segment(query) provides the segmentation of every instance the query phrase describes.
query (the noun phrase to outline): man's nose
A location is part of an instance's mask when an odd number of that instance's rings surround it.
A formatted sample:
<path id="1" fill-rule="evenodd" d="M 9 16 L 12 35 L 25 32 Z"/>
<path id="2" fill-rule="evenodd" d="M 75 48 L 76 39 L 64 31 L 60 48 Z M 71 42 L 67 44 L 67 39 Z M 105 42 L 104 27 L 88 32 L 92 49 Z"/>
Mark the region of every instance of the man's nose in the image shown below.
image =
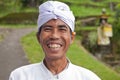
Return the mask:
<path id="1" fill-rule="evenodd" d="M 55 29 L 55 30 L 52 31 L 51 37 L 54 38 L 59 38 L 59 31 Z"/>

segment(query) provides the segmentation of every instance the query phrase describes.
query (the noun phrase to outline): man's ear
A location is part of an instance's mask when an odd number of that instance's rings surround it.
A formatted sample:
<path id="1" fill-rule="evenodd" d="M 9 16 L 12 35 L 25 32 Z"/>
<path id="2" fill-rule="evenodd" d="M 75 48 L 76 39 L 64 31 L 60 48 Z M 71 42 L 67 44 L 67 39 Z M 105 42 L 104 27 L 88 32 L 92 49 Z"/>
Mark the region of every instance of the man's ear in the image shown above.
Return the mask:
<path id="1" fill-rule="evenodd" d="M 75 38 L 76 32 L 72 32 L 71 37 L 71 44 L 72 44 Z"/>

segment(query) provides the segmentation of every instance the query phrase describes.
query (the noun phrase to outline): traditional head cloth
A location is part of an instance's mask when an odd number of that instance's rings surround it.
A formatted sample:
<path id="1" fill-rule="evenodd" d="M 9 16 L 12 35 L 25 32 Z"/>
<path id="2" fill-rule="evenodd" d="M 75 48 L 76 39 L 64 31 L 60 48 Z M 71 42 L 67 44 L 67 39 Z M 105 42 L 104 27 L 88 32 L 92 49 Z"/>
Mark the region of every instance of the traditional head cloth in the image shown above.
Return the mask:
<path id="1" fill-rule="evenodd" d="M 67 7 L 69 6 L 64 3 L 56 1 L 48 1 L 44 3 L 39 6 L 39 10 L 38 23 L 37 21 L 38 25 L 38 29 L 39 28 L 44 24 L 50 20 L 53 19 L 60 19 L 66 23 L 70 28 L 72 31 L 73 33 L 74 29 L 74 26 L 75 18 L 72 12 L 72 10 L 71 12 L 69 7 Z"/>

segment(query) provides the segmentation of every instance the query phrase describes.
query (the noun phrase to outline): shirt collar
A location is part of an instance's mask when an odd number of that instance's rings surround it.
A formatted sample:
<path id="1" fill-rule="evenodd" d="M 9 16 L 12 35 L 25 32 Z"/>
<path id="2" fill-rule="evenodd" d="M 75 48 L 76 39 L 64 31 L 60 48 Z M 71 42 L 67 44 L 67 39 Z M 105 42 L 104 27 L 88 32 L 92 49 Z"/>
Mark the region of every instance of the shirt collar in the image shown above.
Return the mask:
<path id="1" fill-rule="evenodd" d="M 41 63 L 41 65 L 43 72 L 44 75 L 48 75 L 46 76 L 47 80 L 54 80 L 55 77 L 56 79 L 57 80 L 61 78 L 59 77 L 61 77 L 65 74 L 67 69 L 69 68 L 69 64 L 71 63 L 69 59 L 67 58 L 68 63 L 65 69 L 61 72 L 59 74 L 53 75 L 52 72 L 51 73 L 45 65 L 43 61 L 44 61 L 44 59 Z"/>

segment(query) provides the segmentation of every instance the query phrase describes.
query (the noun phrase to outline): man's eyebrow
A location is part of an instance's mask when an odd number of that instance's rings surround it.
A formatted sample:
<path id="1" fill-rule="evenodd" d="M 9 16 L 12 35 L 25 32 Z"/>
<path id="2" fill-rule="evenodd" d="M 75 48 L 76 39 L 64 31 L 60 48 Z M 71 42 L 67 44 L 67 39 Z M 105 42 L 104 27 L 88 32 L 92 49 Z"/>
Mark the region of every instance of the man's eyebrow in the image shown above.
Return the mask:
<path id="1" fill-rule="evenodd" d="M 64 25 L 58 25 L 58 28 L 64 28 L 68 29 L 69 27 L 68 26 L 63 24 Z M 42 25 L 42 28 L 51 28 L 53 26 L 49 25 Z"/>
<path id="2" fill-rule="evenodd" d="M 68 28 L 67 25 L 60 25 L 57 27 L 62 28 Z"/>
<path id="3" fill-rule="evenodd" d="M 51 27 L 53 26 L 47 25 L 43 25 L 42 28 Z"/>

